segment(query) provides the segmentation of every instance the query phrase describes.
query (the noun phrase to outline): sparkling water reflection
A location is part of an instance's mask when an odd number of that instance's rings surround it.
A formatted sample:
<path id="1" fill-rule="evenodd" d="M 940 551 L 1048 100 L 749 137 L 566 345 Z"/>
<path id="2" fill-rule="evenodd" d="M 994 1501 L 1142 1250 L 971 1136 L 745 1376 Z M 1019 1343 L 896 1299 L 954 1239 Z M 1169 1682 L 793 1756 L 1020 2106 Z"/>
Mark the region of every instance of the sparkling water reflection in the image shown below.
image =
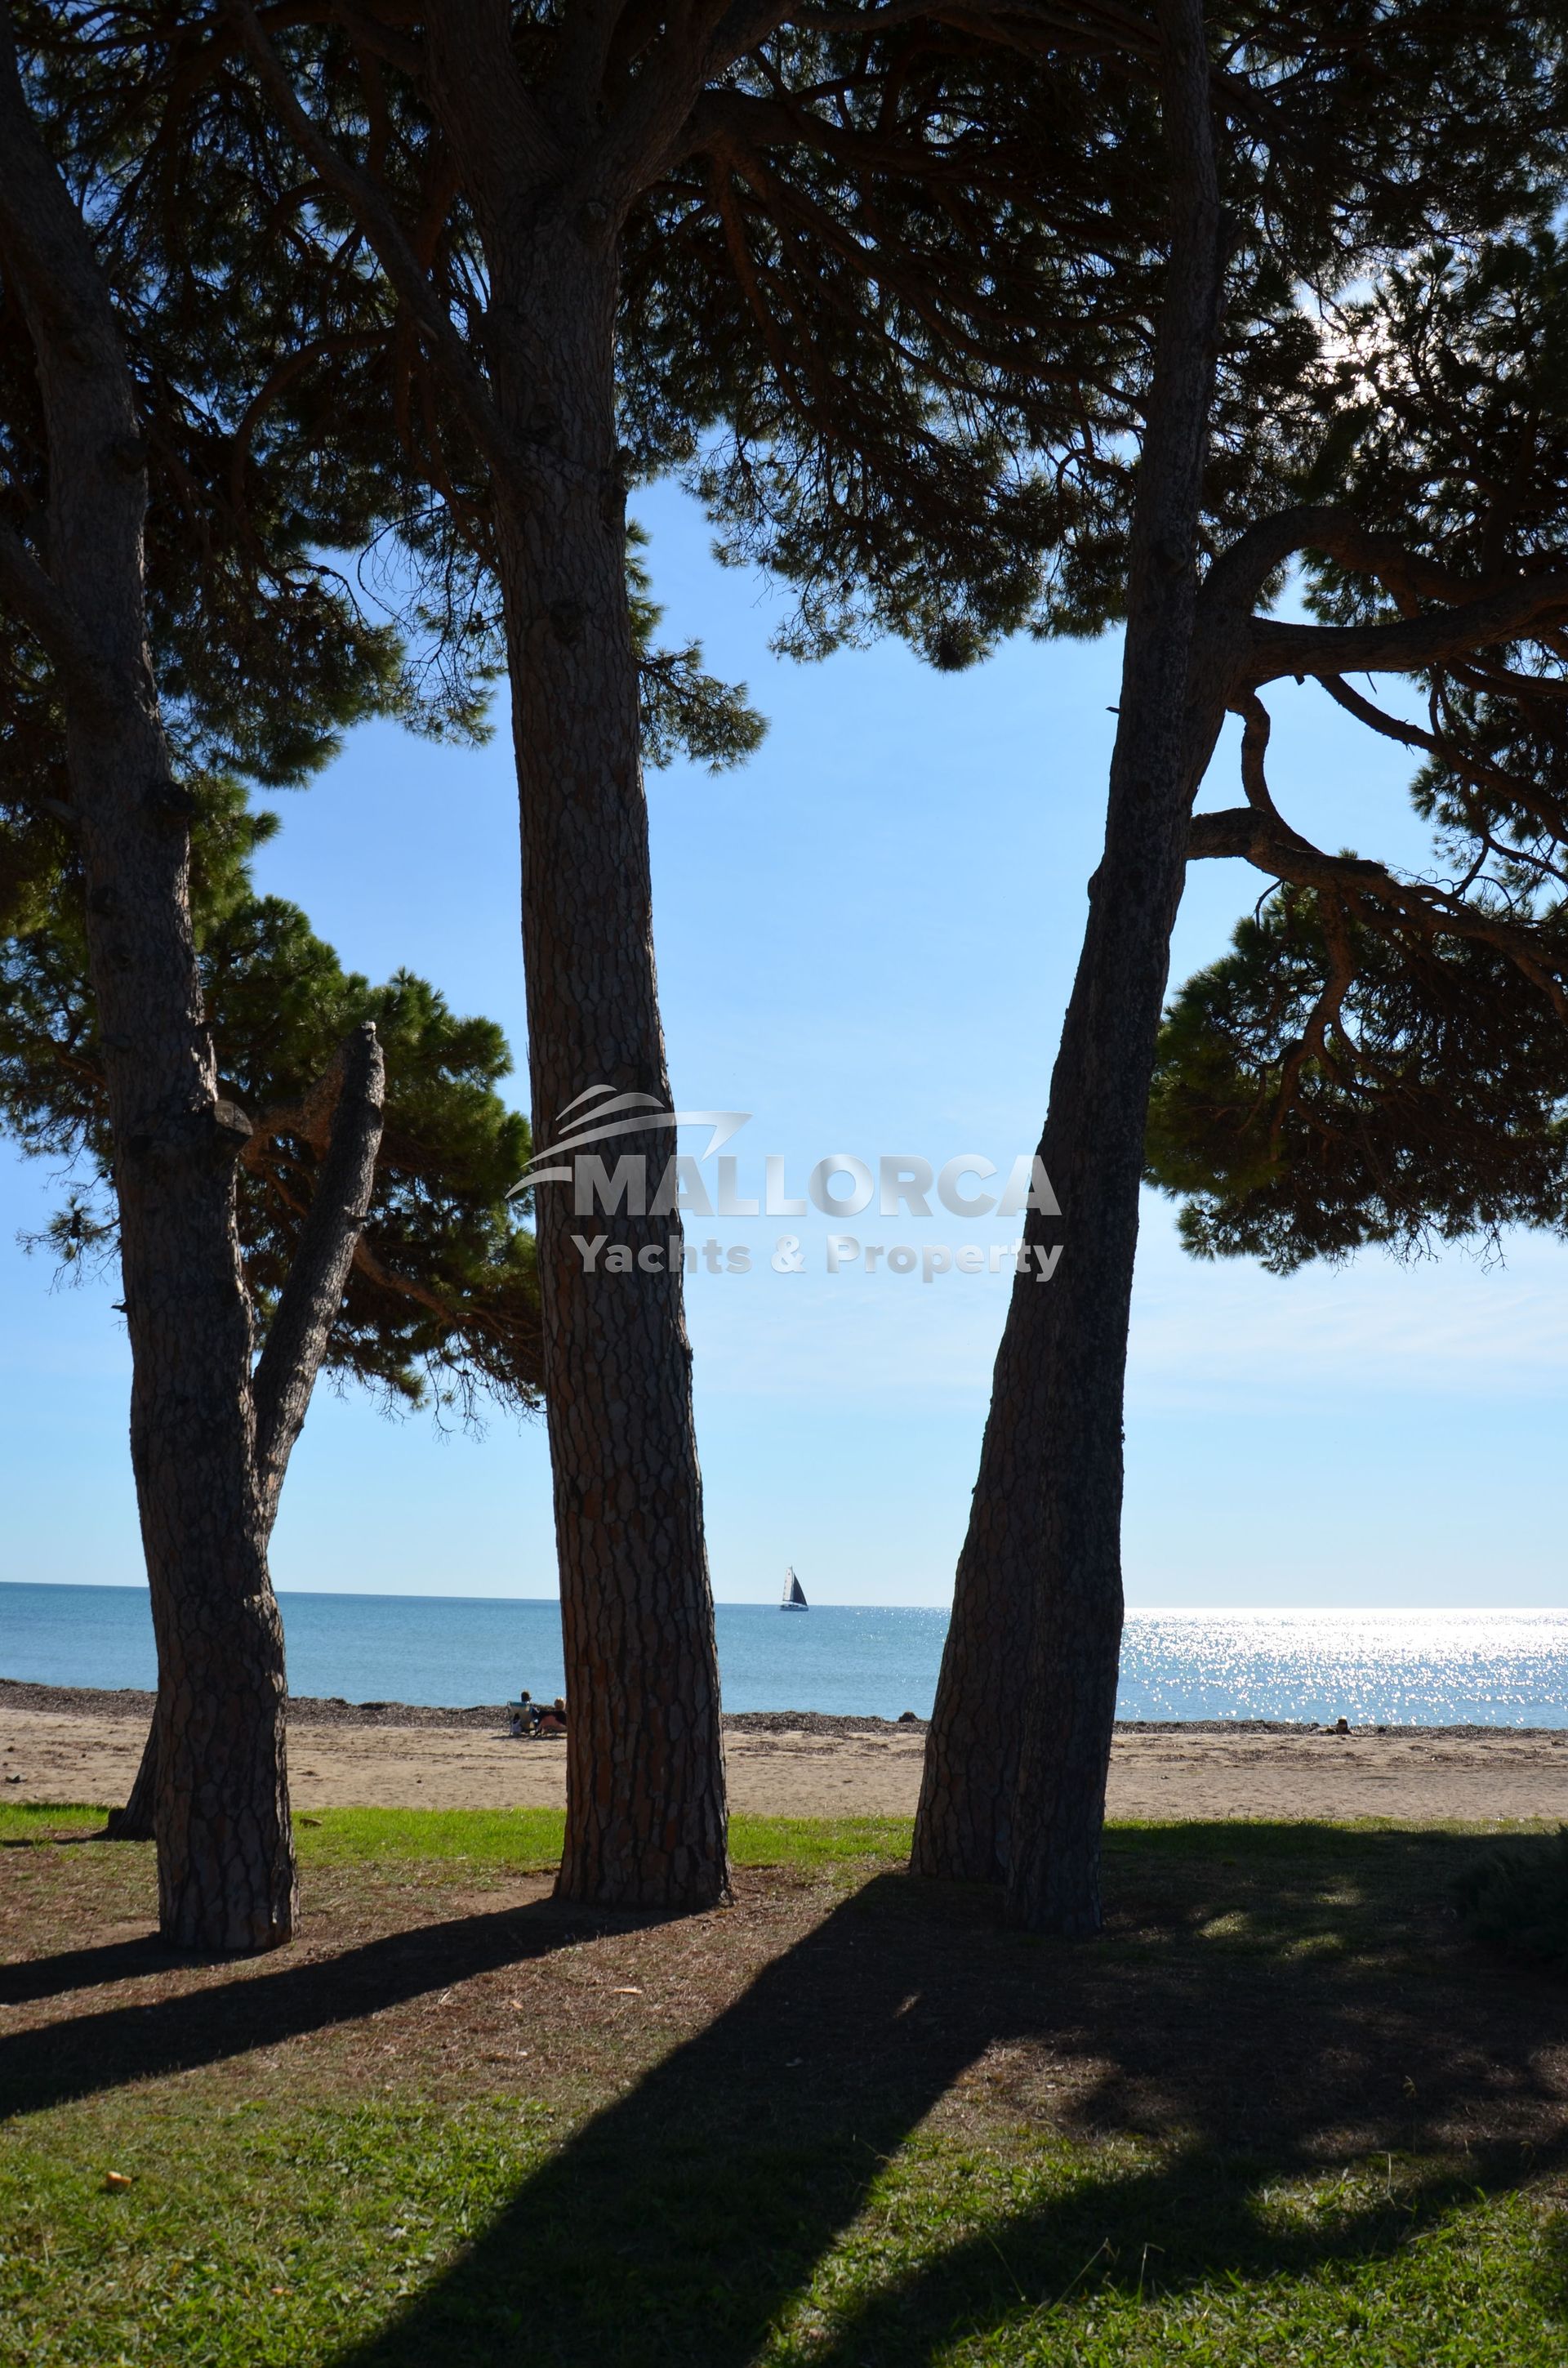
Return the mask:
<path id="1" fill-rule="evenodd" d="M 1258 1720 L 1568 1727 L 1568 1612 L 1134 1612 L 1127 1621 L 1119 1712 L 1125 1720 Z M 525 1686 L 550 1697 L 563 1686 L 558 1606 L 547 1600 L 284 1594 L 291 1686 L 297 1693 L 423 1703 L 498 1702 Z M 782 1612 L 775 1604 L 719 1606 L 716 1624 L 726 1707 L 735 1710 L 790 1708 L 886 1716 L 930 1712 L 949 1616 L 944 1609 L 815 1606 L 806 1612 Z M 75 1686 L 151 1686 L 155 1668 L 145 1593 L 139 1589 L 0 1583 L 0 1676 Z"/>
<path id="2" fill-rule="evenodd" d="M 1343 1715 L 1355 1724 L 1568 1726 L 1568 1615 L 1553 1611 L 1333 1612 L 1133 1614 L 1127 1621 L 1119 1711 L 1123 1718 L 1167 1720 L 1256 1718 L 1326 1722 Z"/>

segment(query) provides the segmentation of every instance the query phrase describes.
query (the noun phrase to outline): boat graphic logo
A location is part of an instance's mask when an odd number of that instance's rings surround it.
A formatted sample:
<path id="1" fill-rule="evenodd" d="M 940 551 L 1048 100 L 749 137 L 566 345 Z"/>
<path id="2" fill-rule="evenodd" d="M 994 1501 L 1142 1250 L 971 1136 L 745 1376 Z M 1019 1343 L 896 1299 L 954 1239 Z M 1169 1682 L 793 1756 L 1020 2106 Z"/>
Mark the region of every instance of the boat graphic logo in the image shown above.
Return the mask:
<path id="1" fill-rule="evenodd" d="M 730 1141 L 750 1119 L 750 1111 L 680 1110 L 665 1106 L 655 1096 L 636 1092 L 616 1092 L 612 1087 L 601 1084 L 588 1087 L 558 1115 L 556 1142 L 535 1154 L 522 1178 L 506 1196 L 511 1200 L 542 1183 L 574 1181 L 574 1166 L 547 1164 L 571 1159 L 587 1146 L 660 1128 L 674 1131 L 684 1125 L 705 1124 L 713 1130 L 701 1159 L 710 1158 Z"/>

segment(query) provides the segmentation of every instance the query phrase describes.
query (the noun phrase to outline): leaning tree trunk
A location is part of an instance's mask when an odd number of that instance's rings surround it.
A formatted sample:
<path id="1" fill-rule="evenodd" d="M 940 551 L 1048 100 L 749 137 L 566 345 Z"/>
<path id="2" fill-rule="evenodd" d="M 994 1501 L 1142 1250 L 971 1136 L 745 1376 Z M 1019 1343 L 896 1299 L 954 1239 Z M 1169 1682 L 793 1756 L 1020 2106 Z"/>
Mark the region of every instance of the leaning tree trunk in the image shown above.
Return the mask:
<path id="1" fill-rule="evenodd" d="M 614 352 L 617 271 L 614 234 L 575 202 L 536 189 L 521 221 L 481 165 L 472 170 L 493 280 L 485 357 L 496 406 L 512 444 L 531 457 L 524 478 L 498 473 L 495 528 L 506 626 L 521 819 L 522 916 L 534 1133 L 544 1146 L 569 1106 L 593 1086 L 671 1101 L 653 959 L 648 825 L 641 767 L 639 702 L 626 581 L 624 495 L 616 436 Z M 559 1896 L 609 1904 L 683 1908 L 710 1905 L 727 1894 L 727 1825 L 719 1687 L 679 1258 L 665 1256 L 678 1221 L 621 1210 L 588 1222 L 574 1214 L 571 1185 L 542 1182 L 536 1196 L 544 1360 L 569 1712 L 567 1823 Z M 486 101 L 462 56 L 447 61 L 441 97 L 450 122 Z M 658 1127 L 615 1140 L 614 1154 L 646 1156 L 650 1200 L 675 1140 Z M 610 1238 L 589 1272 L 572 1237 L 602 1233 Z M 630 1273 L 608 1270 L 615 1244 L 631 1250 Z"/>
<path id="2" fill-rule="evenodd" d="M 90 240 L 27 111 L 8 34 L 0 28 L 0 260 L 34 347 L 49 450 L 50 497 L 43 567 L 13 540 L 6 551 L 5 589 L 55 663 L 67 716 L 67 763 L 85 896 L 88 957 L 108 1084 L 127 1320 L 132 1352 L 131 1448 L 160 1665 L 160 1743 L 156 1812 L 161 1930 L 175 1944 L 220 1952 L 267 1948 L 291 1933 L 296 1882 L 285 1783 L 283 1639 L 268 1578 L 252 1456 L 249 1317 L 234 1220 L 233 1163 L 245 1123 L 218 1094 L 190 929 L 185 810 L 158 714 L 145 639 L 142 568 L 146 477 L 131 377 Z"/>
<path id="3" fill-rule="evenodd" d="M 290 1457 L 301 1431 L 370 1202 L 382 1130 L 385 1080 L 384 1060 L 373 1023 L 366 1022 L 342 1045 L 335 1066 L 330 1134 L 311 1204 L 252 1383 L 256 1422 L 255 1456 L 264 1540 L 269 1542 Z M 111 1839 L 140 1841 L 154 1839 L 162 1748 L 160 1699 L 127 1802 L 108 1816 L 106 1831 Z"/>
<path id="4" fill-rule="evenodd" d="M 1027 1238 L 1064 1245 L 1051 1283 L 1021 1273 L 1013 1289 L 928 1748 L 913 1863 L 925 1873 L 1007 1879 L 1010 1914 L 1031 1928 L 1080 1933 L 1098 1929 L 1100 1836 L 1116 1694 L 1122 1610 L 1119 1551 L 1122 1395 L 1148 1095 L 1195 781 L 1188 714 L 1198 525 L 1223 276 L 1221 230 L 1210 130 L 1207 56 L 1199 0 L 1165 0 L 1163 90 L 1173 183 L 1173 225 L 1130 553 L 1128 621 L 1104 856 L 1091 886 L 1089 924 L 1055 1069 L 1040 1151 L 1062 1215 L 1030 1214 Z"/>

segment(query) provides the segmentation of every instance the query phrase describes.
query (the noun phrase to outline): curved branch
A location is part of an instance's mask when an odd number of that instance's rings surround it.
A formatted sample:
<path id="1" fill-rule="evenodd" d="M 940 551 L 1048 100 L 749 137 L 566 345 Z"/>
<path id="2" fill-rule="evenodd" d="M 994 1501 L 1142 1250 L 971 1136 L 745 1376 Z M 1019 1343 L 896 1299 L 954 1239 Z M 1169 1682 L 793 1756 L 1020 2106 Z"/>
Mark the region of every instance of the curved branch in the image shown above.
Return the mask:
<path id="1" fill-rule="evenodd" d="M 1214 623 L 1235 620 L 1241 611 L 1249 611 L 1267 579 L 1300 552 L 1319 550 L 1346 566 L 1372 576 L 1412 615 L 1422 599 L 1457 607 L 1520 585 L 1519 576 L 1502 572 L 1480 583 L 1410 548 L 1396 536 L 1366 528 L 1352 511 L 1338 504 L 1303 504 L 1258 520 L 1216 558 L 1205 580 L 1199 605 Z M 1340 629 L 1308 627 L 1305 632 Z"/>
<path id="2" fill-rule="evenodd" d="M 1560 569 L 1536 576 L 1513 579 L 1505 586 L 1454 608 L 1375 625 L 1343 627 L 1296 625 L 1253 618 L 1237 669 L 1238 683 L 1250 689 L 1287 676 L 1317 677 L 1356 672 L 1422 673 L 1446 660 L 1528 635 L 1532 624 L 1568 617 L 1568 570 Z"/>
<path id="3" fill-rule="evenodd" d="M 1413 924 L 1425 937 L 1454 936 L 1489 944 L 1505 953 L 1550 1000 L 1560 1019 L 1568 1026 L 1568 996 L 1535 930 L 1429 884 L 1404 882 L 1378 862 L 1347 855 L 1329 856 L 1269 813 L 1249 806 L 1193 817 L 1188 835 L 1187 860 L 1228 857 L 1244 859 L 1274 879 L 1349 896 L 1371 895 Z"/>
<path id="4" fill-rule="evenodd" d="M 336 1074 L 340 1085 L 330 1137 L 311 1204 L 253 1382 L 257 1484 L 263 1520 L 271 1528 L 289 1460 L 302 1425 L 369 1204 L 383 1123 L 385 1064 L 373 1023 L 366 1022 L 345 1043 Z"/>

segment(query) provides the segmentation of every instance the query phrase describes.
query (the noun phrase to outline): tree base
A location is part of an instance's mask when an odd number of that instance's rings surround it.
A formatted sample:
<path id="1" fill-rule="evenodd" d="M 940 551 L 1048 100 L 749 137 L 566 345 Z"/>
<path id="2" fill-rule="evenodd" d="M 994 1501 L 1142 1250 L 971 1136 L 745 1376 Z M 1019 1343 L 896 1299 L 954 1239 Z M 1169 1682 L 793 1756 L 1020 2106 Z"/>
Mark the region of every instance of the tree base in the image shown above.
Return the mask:
<path id="1" fill-rule="evenodd" d="M 154 1823 L 158 1769 L 157 1727 L 154 1716 L 130 1795 L 123 1806 L 108 1813 L 106 1828 L 108 1838 L 115 1840 L 149 1841 L 155 1839 Z"/>

